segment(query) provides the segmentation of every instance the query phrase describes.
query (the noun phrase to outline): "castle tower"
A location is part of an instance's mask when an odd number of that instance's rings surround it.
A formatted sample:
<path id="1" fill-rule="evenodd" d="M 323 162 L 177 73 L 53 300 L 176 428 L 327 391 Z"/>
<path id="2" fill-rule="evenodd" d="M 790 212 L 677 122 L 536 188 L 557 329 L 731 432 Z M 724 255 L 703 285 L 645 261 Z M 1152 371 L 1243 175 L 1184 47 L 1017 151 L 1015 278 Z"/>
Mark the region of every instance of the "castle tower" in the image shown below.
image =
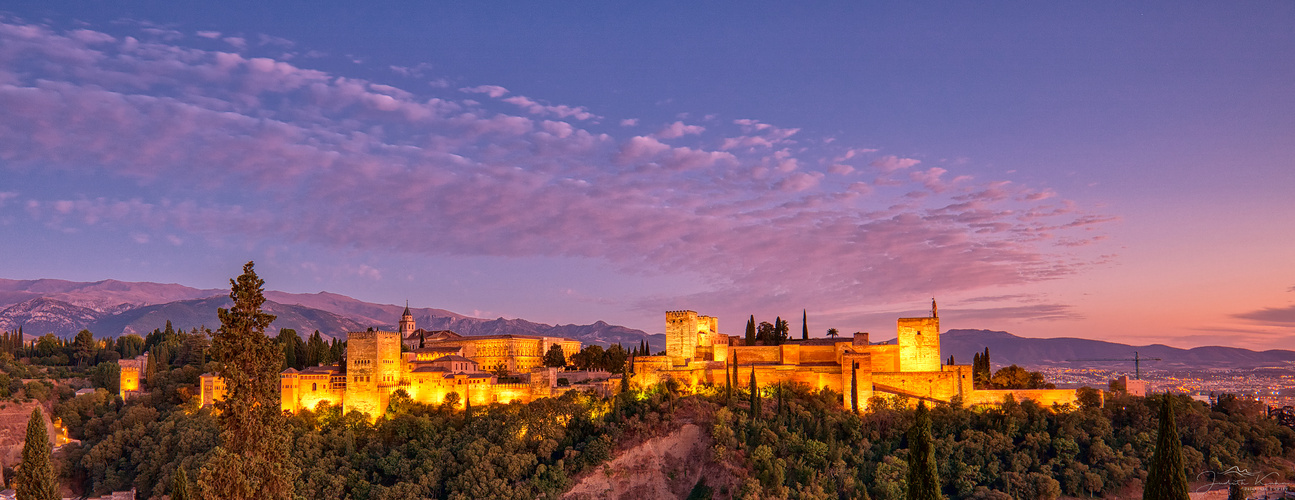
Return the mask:
<path id="1" fill-rule="evenodd" d="M 666 353 L 672 365 L 681 367 L 696 358 L 699 352 L 699 345 L 704 358 L 712 354 L 712 344 L 718 333 L 718 325 L 717 318 L 699 315 L 695 311 L 687 310 L 685 311 L 667 311 L 666 316 Z"/>
<path id="2" fill-rule="evenodd" d="M 345 411 L 356 410 L 369 414 L 370 418 L 376 418 L 384 413 L 391 393 L 399 386 L 401 373 L 400 345 L 401 347 L 400 333 L 385 331 L 348 332 L 347 351 L 347 393 L 343 403 Z"/>
<path id="3" fill-rule="evenodd" d="M 917 318 L 898 318 L 897 335 L 897 342 L 900 347 L 900 371 L 906 372 L 941 371 L 942 361 L 939 334 L 939 320 L 937 316 Z"/>
<path id="4" fill-rule="evenodd" d="M 281 385 L 281 410 L 293 413 L 295 413 L 300 409 L 299 404 L 300 400 L 299 391 L 300 379 L 299 372 L 293 368 L 288 368 L 280 373 Z"/>
<path id="5" fill-rule="evenodd" d="M 398 330 L 401 338 L 403 339 L 414 333 L 415 329 L 415 321 L 407 303 L 406 307 L 403 313 L 400 321 Z"/>

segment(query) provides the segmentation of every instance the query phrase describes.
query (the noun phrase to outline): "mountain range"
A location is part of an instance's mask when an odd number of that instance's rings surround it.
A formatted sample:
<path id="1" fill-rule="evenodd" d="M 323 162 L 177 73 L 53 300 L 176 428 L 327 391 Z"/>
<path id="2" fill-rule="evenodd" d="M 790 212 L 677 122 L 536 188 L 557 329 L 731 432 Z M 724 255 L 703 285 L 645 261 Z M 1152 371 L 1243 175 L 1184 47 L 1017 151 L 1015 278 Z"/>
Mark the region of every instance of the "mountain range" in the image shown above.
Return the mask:
<path id="1" fill-rule="evenodd" d="M 85 328 L 102 337 L 135 333 L 143 335 L 171 321 L 175 328 L 218 327 L 216 308 L 231 306 L 227 290 L 191 288 L 183 285 L 109 280 L 89 283 L 47 279 L 35 280 L 0 279 L 0 330 L 11 331 L 21 326 L 31 338 L 48 332 L 66 338 Z M 1024 338 L 1002 331 L 955 329 L 942 333 L 942 354 L 964 364 L 971 361 L 974 353 L 990 348 L 993 365 L 1126 367 L 1131 361 L 1090 361 L 1098 359 L 1125 359 L 1137 352 L 1147 368 L 1295 366 L 1295 351 L 1279 350 L 1258 351 L 1217 346 L 1182 349 L 1160 344 L 1140 346 L 1077 338 Z M 293 328 L 304 336 L 317 330 L 327 338 L 344 338 L 346 332 L 375 328 L 393 330 L 405 306 L 369 303 L 335 293 L 298 294 L 267 290 L 265 309 L 278 317 L 268 333 L 275 334 L 279 328 Z M 603 346 L 619 343 L 628 347 L 646 339 L 656 351 L 664 348 L 664 336 L 600 321 L 586 325 L 550 325 L 519 319 L 480 319 L 436 308 L 410 308 L 419 327 L 429 330 L 451 330 L 464 335 L 520 334 L 565 337 Z"/>
<path id="2" fill-rule="evenodd" d="M 1142 369 L 1171 369 L 1282 367 L 1295 367 L 1295 350 L 1270 350 L 1260 351 L 1231 347 L 1211 346 L 1186 349 L 1157 344 L 1139 346 L 1079 338 L 1025 338 L 1001 331 L 962 329 L 951 329 L 941 335 L 942 353 L 946 358 L 952 354 L 958 364 L 971 363 L 974 354 L 989 347 L 991 362 L 995 367 L 1015 364 L 1025 367 L 1055 366 L 1116 368 L 1133 369 L 1135 352 L 1142 361 Z"/>
<path id="3" fill-rule="evenodd" d="M 11 331 L 21 327 L 31 338 L 48 332 L 64 338 L 73 336 L 82 329 L 88 329 L 97 336 L 142 335 L 164 326 L 169 319 L 176 329 L 188 330 L 200 327 L 215 328 L 220 324 L 215 310 L 232 305 L 226 289 L 197 289 L 181 285 L 109 280 L 90 283 L 48 279 L 34 280 L 0 279 L 0 330 Z M 292 328 L 305 337 L 317 329 L 325 338 L 344 337 L 347 332 L 364 330 L 370 327 L 393 330 L 403 310 L 403 306 L 370 303 L 333 293 L 297 294 L 266 290 L 264 310 L 277 316 L 269 331 L 272 336 L 281 328 Z M 410 308 L 418 326 L 430 330 L 450 330 L 466 335 L 516 334 L 566 337 L 606 346 L 615 343 L 636 345 L 649 335 L 645 332 L 600 321 L 587 325 L 550 325 L 518 319 L 482 319 L 434 308 Z M 664 336 L 658 336 L 657 346 L 664 347 Z"/>

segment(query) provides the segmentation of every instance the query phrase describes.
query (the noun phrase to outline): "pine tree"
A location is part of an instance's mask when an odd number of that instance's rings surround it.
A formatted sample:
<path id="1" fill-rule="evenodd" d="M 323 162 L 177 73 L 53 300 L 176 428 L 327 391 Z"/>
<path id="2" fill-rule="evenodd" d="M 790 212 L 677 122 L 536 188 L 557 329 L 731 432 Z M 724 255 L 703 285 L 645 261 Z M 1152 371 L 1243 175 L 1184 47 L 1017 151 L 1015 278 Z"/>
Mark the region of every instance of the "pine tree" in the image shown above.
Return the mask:
<path id="1" fill-rule="evenodd" d="M 1183 461 L 1181 440 L 1176 428 L 1173 407 L 1173 396 L 1167 393 L 1162 398 L 1162 403 L 1159 415 L 1159 426 L 1156 447 L 1151 460 L 1143 495 L 1143 500 L 1186 500 L 1188 496 L 1188 486 Z"/>
<path id="2" fill-rule="evenodd" d="M 281 352 L 275 342 L 263 332 L 276 317 L 262 311 L 264 281 L 257 277 L 252 262 L 247 262 L 239 278 L 230 280 L 232 308 L 217 310 L 221 325 L 213 337 L 211 351 L 219 366 L 218 374 L 226 384 L 226 397 L 216 404 L 222 431 L 219 442 L 200 471 L 199 488 L 208 498 L 231 499 L 284 499 L 293 497 L 293 479 L 296 475 L 288 457 L 289 438 L 279 399 L 279 372 Z"/>
<path id="3" fill-rule="evenodd" d="M 15 475 L 17 498 L 23 500 L 56 500 L 60 498 L 51 460 L 51 449 L 43 414 L 38 406 L 30 415 L 25 441 L 22 452 L 22 461 Z"/>
<path id="4" fill-rule="evenodd" d="M 915 422 L 908 432 L 909 453 L 907 481 L 907 500 L 937 500 L 941 499 L 940 485 L 934 447 L 932 442 L 930 417 L 924 401 L 920 401 L 915 414 Z"/>
<path id="5" fill-rule="evenodd" d="M 749 386 L 750 388 L 750 403 L 752 418 L 759 418 L 761 414 L 760 403 L 760 398 L 754 364 L 752 368 Z"/>
<path id="6" fill-rule="evenodd" d="M 802 340 L 808 340 L 807 314 L 807 310 L 803 310 L 802 325 L 803 329 L 802 334 Z"/>
<path id="7" fill-rule="evenodd" d="M 750 346 L 755 345 L 755 338 L 756 332 L 754 318 L 752 314 L 746 326 L 745 337 L 746 345 Z"/>
<path id="8" fill-rule="evenodd" d="M 183 468 L 178 468 L 173 478 L 170 496 L 171 500 L 193 500 L 189 490 L 189 485 L 186 473 Z"/>

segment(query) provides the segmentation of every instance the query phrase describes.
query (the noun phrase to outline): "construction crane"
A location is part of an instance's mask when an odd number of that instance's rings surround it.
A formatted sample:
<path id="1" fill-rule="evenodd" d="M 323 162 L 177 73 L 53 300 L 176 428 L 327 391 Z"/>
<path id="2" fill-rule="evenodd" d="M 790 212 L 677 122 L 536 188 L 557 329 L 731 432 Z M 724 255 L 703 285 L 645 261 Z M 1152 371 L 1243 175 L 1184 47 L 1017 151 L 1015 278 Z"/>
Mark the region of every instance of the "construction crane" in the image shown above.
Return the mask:
<path id="1" fill-rule="evenodd" d="M 1146 358 L 1140 357 L 1138 352 L 1134 351 L 1134 358 L 1105 358 L 1083 359 L 1079 359 L 1065 360 L 1068 362 L 1085 362 L 1108 361 L 1133 361 L 1135 364 L 1135 378 L 1140 380 L 1140 362 L 1144 360 L 1151 361 L 1159 361 L 1163 359 L 1159 358 Z"/>

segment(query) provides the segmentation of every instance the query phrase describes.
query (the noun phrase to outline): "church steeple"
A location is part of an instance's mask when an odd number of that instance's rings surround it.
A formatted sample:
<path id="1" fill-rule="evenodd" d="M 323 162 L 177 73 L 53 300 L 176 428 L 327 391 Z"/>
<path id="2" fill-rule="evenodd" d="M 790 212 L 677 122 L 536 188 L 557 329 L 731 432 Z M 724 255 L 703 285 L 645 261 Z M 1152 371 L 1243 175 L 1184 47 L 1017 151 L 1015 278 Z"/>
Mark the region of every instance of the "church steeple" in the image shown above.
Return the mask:
<path id="1" fill-rule="evenodd" d="M 402 338 L 406 338 L 415 332 L 415 322 L 407 301 L 406 307 L 402 315 L 399 325 L 399 332 Z"/>

